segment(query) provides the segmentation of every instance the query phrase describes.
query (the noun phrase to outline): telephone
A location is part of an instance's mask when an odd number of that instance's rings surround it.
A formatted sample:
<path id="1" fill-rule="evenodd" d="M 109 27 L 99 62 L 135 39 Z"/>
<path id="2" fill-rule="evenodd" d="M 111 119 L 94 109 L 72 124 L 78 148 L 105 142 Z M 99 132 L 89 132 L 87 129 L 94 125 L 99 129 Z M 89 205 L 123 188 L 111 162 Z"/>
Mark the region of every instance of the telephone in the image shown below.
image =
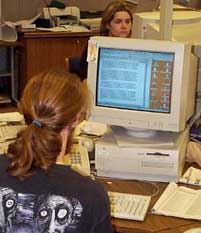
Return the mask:
<path id="1" fill-rule="evenodd" d="M 85 176 L 90 176 L 90 169 L 89 158 L 87 148 L 82 145 L 81 140 L 79 137 L 77 137 L 73 139 L 73 142 L 70 153 L 64 157 L 64 163 L 70 165 L 71 165 L 72 169 L 73 169 Z"/>

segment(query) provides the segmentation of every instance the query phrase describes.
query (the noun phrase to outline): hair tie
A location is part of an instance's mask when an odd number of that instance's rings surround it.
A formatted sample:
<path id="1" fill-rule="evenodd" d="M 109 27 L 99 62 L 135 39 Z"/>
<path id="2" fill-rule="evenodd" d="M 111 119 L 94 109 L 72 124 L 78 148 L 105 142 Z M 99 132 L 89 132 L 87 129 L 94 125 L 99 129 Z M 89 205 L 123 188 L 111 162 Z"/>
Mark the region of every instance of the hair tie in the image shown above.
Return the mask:
<path id="1" fill-rule="evenodd" d="M 33 120 L 32 123 L 33 124 L 39 128 L 43 127 L 42 126 L 41 122 L 40 121 L 36 119 L 37 120 Z"/>

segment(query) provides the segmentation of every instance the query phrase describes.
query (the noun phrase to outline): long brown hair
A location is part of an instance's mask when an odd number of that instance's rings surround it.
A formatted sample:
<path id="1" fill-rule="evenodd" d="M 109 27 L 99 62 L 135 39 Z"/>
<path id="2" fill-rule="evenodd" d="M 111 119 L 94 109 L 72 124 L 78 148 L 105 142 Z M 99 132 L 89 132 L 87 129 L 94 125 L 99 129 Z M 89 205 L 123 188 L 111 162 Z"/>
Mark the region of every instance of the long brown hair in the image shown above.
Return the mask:
<path id="1" fill-rule="evenodd" d="M 71 124 L 83 107 L 87 107 L 88 99 L 88 94 L 86 84 L 84 87 L 79 78 L 74 74 L 58 71 L 50 71 L 48 72 L 44 72 L 32 78 L 28 83 L 24 91 L 20 104 L 20 110 L 24 117 L 27 127 L 18 134 L 16 141 L 9 146 L 8 155 L 11 159 L 11 162 L 8 168 L 9 175 L 20 177 L 21 178 L 32 174 L 36 167 L 46 170 L 53 164 L 56 162 L 56 159 L 60 152 L 62 143 L 60 133 L 62 129 Z"/>
<path id="2" fill-rule="evenodd" d="M 133 21 L 133 17 L 129 7 L 126 1 L 121 0 L 117 0 L 117 1 L 112 2 L 108 4 L 108 5 L 103 12 L 101 21 L 100 30 L 100 35 L 104 36 L 108 36 L 109 32 L 109 28 L 108 30 L 107 26 L 113 19 L 116 13 L 120 11 L 126 11 L 130 15 L 131 21 L 131 22 Z"/>

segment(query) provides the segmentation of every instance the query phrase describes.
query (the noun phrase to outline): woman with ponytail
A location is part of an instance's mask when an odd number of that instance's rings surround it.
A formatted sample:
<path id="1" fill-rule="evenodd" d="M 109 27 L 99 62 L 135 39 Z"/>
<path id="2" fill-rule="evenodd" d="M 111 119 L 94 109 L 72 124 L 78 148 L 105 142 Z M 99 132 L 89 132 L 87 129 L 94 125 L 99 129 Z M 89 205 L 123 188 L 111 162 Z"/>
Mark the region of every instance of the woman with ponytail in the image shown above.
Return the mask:
<path id="1" fill-rule="evenodd" d="M 15 232 L 27 233 L 32 232 L 36 233 L 43 232 L 51 233 L 55 232 L 66 233 L 100 233 L 104 232 L 111 233 L 112 229 L 110 220 L 109 203 L 107 194 L 101 185 L 94 181 L 75 172 L 68 166 L 64 164 L 64 156 L 69 152 L 71 145 L 71 138 L 73 130 L 77 124 L 83 111 L 86 111 L 89 106 L 89 95 L 85 85 L 83 86 L 80 80 L 73 74 L 57 71 L 51 71 L 42 73 L 32 78 L 27 85 L 25 89 L 19 106 L 27 127 L 18 133 L 15 142 L 9 145 L 7 156 L 0 156 L 0 232 L 10 233 Z"/>

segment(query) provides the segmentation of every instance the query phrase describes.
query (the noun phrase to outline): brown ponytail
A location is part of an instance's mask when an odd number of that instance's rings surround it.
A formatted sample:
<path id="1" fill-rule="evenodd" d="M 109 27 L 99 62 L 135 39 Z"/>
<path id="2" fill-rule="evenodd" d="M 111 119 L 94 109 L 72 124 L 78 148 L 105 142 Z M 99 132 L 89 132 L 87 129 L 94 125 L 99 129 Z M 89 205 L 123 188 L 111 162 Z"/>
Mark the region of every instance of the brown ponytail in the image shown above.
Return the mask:
<path id="1" fill-rule="evenodd" d="M 18 134 L 16 141 L 9 146 L 8 155 L 11 159 L 11 162 L 8 168 L 9 175 L 20 177 L 25 177 L 31 175 L 37 167 L 47 171 L 49 167 L 56 162 L 57 157 L 61 150 L 61 140 L 60 133 L 62 129 L 71 124 L 73 120 L 82 109 L 87 107 L 88 101 L 88 93 L 85 86 L 85 90 L 77 75 L 59 71 L 51 71 L 42 73 L 32 78 L 27 85 L 24 91 L 23 96 L 20 102 L 20 109 L 24 117 L 27 127 Z"/>

